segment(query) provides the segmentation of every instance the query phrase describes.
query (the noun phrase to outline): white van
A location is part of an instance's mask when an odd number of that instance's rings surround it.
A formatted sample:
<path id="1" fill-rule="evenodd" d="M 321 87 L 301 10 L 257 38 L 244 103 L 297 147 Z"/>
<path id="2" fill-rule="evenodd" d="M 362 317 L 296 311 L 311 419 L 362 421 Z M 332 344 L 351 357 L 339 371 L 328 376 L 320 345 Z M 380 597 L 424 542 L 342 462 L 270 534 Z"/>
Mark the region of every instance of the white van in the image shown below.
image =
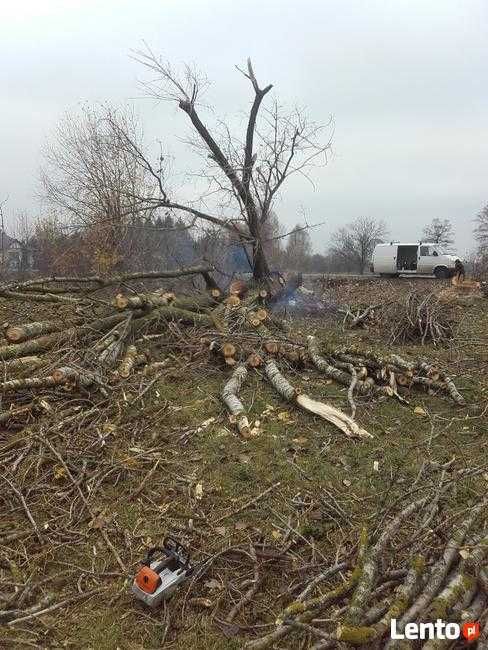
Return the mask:
<path id="1" fill-rule="evenodd" d="M 377 273 L 383 276 L 414 275 L 435 275 L 438 279 L 451 277 L 455 272 L 455 262 L 460 259 L 457 255 L 445 252 L 440 244 L 422 242 L 414 243 L 405 243 L 391 242 L 389 243 L 376 245 L 373 254 L 371 269 L 372 273 Z"/>

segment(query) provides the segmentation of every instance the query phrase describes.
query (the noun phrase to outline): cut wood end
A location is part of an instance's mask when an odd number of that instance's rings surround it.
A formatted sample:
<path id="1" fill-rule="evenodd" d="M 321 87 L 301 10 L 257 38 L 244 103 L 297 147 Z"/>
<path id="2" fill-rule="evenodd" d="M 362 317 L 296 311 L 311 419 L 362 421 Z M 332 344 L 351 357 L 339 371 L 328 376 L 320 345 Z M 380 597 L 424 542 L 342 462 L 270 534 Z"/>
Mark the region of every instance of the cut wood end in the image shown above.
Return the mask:
<path id="1" fill-rule="evenodd" d="M 210 292 L 211 296 L 216 299 L 220 298 L 221 294 L 221 293 L 220 289 L 216 288 L 212 288 Z"/>
<path id="2" fill-rule="evenodd" d="M 260 366 L 263 364 L 263 360 L 258 354 L 254 353 L 252 353 L 248 358 L 246 363 L 250 366 L 255 368 Z"/>
<path id="3" fill-rule="evenodd" d="M 225 357 L 232 357 L 236 354 L 236 350 L 235 346 L 231 343 L 224 343 L 222 347 L 222 352 Z"/>
<path id="4" fill-rule="evenodd" d="M 264 344 L 264 349 L 270 354 L 277 354 L 278 352 L 279 347 L 276 341 L 266 341 Z"/>
<path id="5" fill-rule="evenodd" d="M 122 294 L 118 293 L 115 297 L 112 302 L 113 306 L 118 310 L 122 310 L 126 309 L 129 303 L 129 301 L 127 297 Z"/>
<path id="6" fill-rule="evenodd" d="M 242 437 L 246 438 L 250 437 L 251 432 L 250 429 L 250 425 L 247 416 L 242 416 L 238 419 L 237 423 L 237 427 L 239 432 Z"/>
<path id="7" fill-rule="evenodd" d="M 16 342 L 21 341 L 25 334 L 25 332 L 22 327 L 14 326 L 7 326 L 4 331 L 4 335 L 6 339 L 10 342 Z"/>
<path id="8" fill-rule="evenodd" d="M 256 318 L 260 320 L 261 321 L 263 321 L 267 319 L 268 315 L 267 311 L 264 309 L 259 309 L 254 313 L 256 314 Z"/>
<path id="9" fill-rule="evenodd" d="M 171 292 L 166 292 L 162 294 L 162 298 L 166 301 L 167 304 L 171 304 L 175 299 L 176 297 L 175 293 Z"/>
<path id="10" fill-rule="evenodd" d="M 229 294 L 234 295 L 240 298 L 244 297 L 247 294 L 248 288 L 246 284 L 243 280 L 235 280 L 230 283 L 229 289 Z"/>
<path id="11" fill-rule="evenodd" d="M 232 366 L 236 365 L 237 361 L 232 357 L 228 356 L 226 356 L 224 360 L 227 365 Z"/>
<path id="12" fill-rule="evenodd" d="M 236 307 L 240 305 L 241 301 L 238 295 L 230 295 L 226 300 L 226 304 L 230 306 L 231 307 Z"/>
<path id="13" fill-rule="evenodd" d="M 63 368 L 59 368 L 55 370 L 54 370 L 52 374 L 52 376 L 53 380 L 57 383 L 63 383 L 67 381 L 70 377 L 71 373 L 68 371 L 71 369 Z"/>
<path id="14" fill-rule="evenodd" d="M 261 320 L 257 318 L 252 318 L 254 319 L 250 319 L 249 322 L 252 326 L 257 328 L 258 327 L 261 325 Z"/>

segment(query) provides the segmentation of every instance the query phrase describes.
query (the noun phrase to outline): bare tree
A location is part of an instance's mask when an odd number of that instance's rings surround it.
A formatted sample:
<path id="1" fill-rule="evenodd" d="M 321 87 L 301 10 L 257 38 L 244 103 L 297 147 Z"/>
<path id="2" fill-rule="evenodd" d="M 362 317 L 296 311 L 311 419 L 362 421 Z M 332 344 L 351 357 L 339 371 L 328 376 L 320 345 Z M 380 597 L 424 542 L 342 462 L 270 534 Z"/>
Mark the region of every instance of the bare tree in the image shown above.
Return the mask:
<path id="1" fill-rule="evenodd" d="M 484 206 L 477 216 L 475 220 L 475 224 L 474 235 L 479 247 L 479 251 L 484 254 L 488 254 L 488 205 Z"/>
<path id="2" fill-rule="evenodd" d="M 311 255 L 312 246 L 311 242 L 311 238 L 307 227 L 297 224 L 288 236 L 288 239 L 285 254 L 285 258 L 287 266 L 287 270 L 300 271 L 305 271 L 307 263 Z"/>
<path id="3" fill-rule="evenodd" d="M 336 231 L 332 236 L 331 254 L 336 255 L 362 274 L 363 274 L 368 263 L 371 258 L 374 248 L 377 244 L 382 242 L 387 233 L 387 229 L 384 221 L 365 217 L 361 217 L 344 227 Z"/>
<path id="4" fill-rule="evenodd" d="M 271 268 L 277 271 L 281 270 L 283 265 L 283 243 L 285 235 L 284 230 L 275 212 L 271 212 L 268 217 L 268 219 L 264 222 L 262 230 L 263 242 L 266 258 Z"/>
<path id="5" fill-rule="evenodd" d="M 256 77 L 250 59 L 245 70 L 238 69 L 250 82 L 253 92 L 253 98 L 243 138 L 231 132 L 229 125 L 220 122 L 211 130 L 200 118 L 199 98 L 205 83 L 197 73 L 186 65 L 181 75 L 148 49 L 136 54 L 136 58 L 155 76 L 146 86 L 147 92 L 157 99 L 175 102 L 190 122 L 192 138 L 188 142 L 204 160 L 204 168 L 200 173 L 207 183 L 207 190 L 190 202 L 182 202 L 172 195 L 167 186 L 167 171 L 163 165 L 154 166 L 128 133 L 119 127 L 120 138 L 139 162 L 142 169 L 154 178 L 158 194 L 138 194 L 137 210 L 151 210 L 157 207 L 164 207 L 185 213 L 201 222 L 206 222 L 227 230 L 237 236 L 244 246 L 251 249 L 250 259 L 254 277 L 258 281 L 264 281 L 270 273 L 263 243 L 265 236 L 264 225 L 270 217 L 274 201 L 286 180 L 296 173 L 307 178 L 311 167 L 327 161 L 327 153 L 331 144 L 331 122 L 325 125 L 310 121 L 303 111 L 286 112 L 275 100 L 270 108 L 262 109 L 261 104 L 272 88 L 272 84 L 261 88 Z M 213 210 L 204 209 L 210 202 L 214 205 Z"/>
<path id="6" fill-rule="evenodd" d="M 447 219 L 442 220 L 438 218 L 434 218 L 431 223 L 424 228 L 422 238 L 425 241 L 440 244 L 446 246 L 454 242 L 454 235 L 451 221 Z"/>
<path id="7" fill-rule="evenodd" d="M 486 274 L 488 267 L 488 203 L 481 210 L 476 217 L 475 220 L 474 236 L 478 244 L 477 251 L 477 257 L 479 269 L 484 274 Z"/>
<path id="8" fill-rule="evenodd" d="M 96 263 L 100 270 L 120 266 L 121 261 L 129 254 L 127 233 L 129 226 L 140 224 L 142 219 L 137 199 L 139 195 L 151 196 L 155 191 L 154 179 L 140 164 L 134 152 L 125 146 L 126 137 L 130 137 L 135 147 L 139 147 L 142 136 L 137 120 L 129 108 L 122 111 L 106 106 L 96 108 L 84 107 L 81 114 L 67 114 L 58 126 L 51 140 L 43 149 L 45 164 L 41 174 L 45 198 L 50 206 L 62 211 L 76 227 L 87 230 Z M 153 211 L 145 211 L 143 215 L 146 223 L 153 217 Z M 122 142 L 121 133 L 126 134 Z"/>

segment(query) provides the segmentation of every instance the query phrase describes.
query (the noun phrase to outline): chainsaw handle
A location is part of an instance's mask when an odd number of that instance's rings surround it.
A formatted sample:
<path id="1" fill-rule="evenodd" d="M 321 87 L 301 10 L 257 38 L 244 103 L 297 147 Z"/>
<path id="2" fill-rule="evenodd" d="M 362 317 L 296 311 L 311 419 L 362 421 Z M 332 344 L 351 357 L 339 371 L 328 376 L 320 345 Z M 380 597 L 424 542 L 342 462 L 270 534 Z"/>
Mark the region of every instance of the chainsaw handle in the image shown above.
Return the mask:
<path id="1" fill-rule="evenodd" d="M 154 555 L 157 553 L 162 553 L 165 555 L 167 555 L 166 549 L 162 547 L 152 547 L 147 551 L 146 556 L 142 563 L 142 564 L 148 566 L 148 568 L 153 560 Z"/>
<path id="2" fill-rule="evenodd" d="M 166 549 L 166 550 L 176 554 L 183 562 L 184 567 L 188 568 L 190 560 L 190 555 L 188 551 L 179 541 L 169 536 L 164 538 L 163 545 Z"/>
<path id="3" fill-rule="evenodd" d="M 163 547 L 152 547 L 147 551 L 145 560 L 143 562 L 144 565 L 149 566 L 153 560 L 155 554 L 158 553 L 163 554 L 167 557 L 169 555 L 177 556 L 177 558 L 183 562 L 183 566 L 188 569 L 190 558 L 187 549 L 179 542 L 175 539 L 171 537 L 165 537 L 163 541 Z"/>

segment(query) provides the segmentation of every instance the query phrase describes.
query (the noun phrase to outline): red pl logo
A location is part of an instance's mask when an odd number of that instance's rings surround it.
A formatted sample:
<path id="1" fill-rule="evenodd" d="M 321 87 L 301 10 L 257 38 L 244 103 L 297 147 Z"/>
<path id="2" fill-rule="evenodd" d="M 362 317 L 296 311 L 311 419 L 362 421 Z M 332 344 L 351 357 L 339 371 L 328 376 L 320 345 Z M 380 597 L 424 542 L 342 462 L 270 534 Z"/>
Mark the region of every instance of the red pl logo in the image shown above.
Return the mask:
<path id="1" fill-rule="evenodd" d="M 462 625 L 462 633 L 465 639 L 469 642 L 476 640 L 480 634 L 480 624 L 477 622 L 469 622 Z"/>

